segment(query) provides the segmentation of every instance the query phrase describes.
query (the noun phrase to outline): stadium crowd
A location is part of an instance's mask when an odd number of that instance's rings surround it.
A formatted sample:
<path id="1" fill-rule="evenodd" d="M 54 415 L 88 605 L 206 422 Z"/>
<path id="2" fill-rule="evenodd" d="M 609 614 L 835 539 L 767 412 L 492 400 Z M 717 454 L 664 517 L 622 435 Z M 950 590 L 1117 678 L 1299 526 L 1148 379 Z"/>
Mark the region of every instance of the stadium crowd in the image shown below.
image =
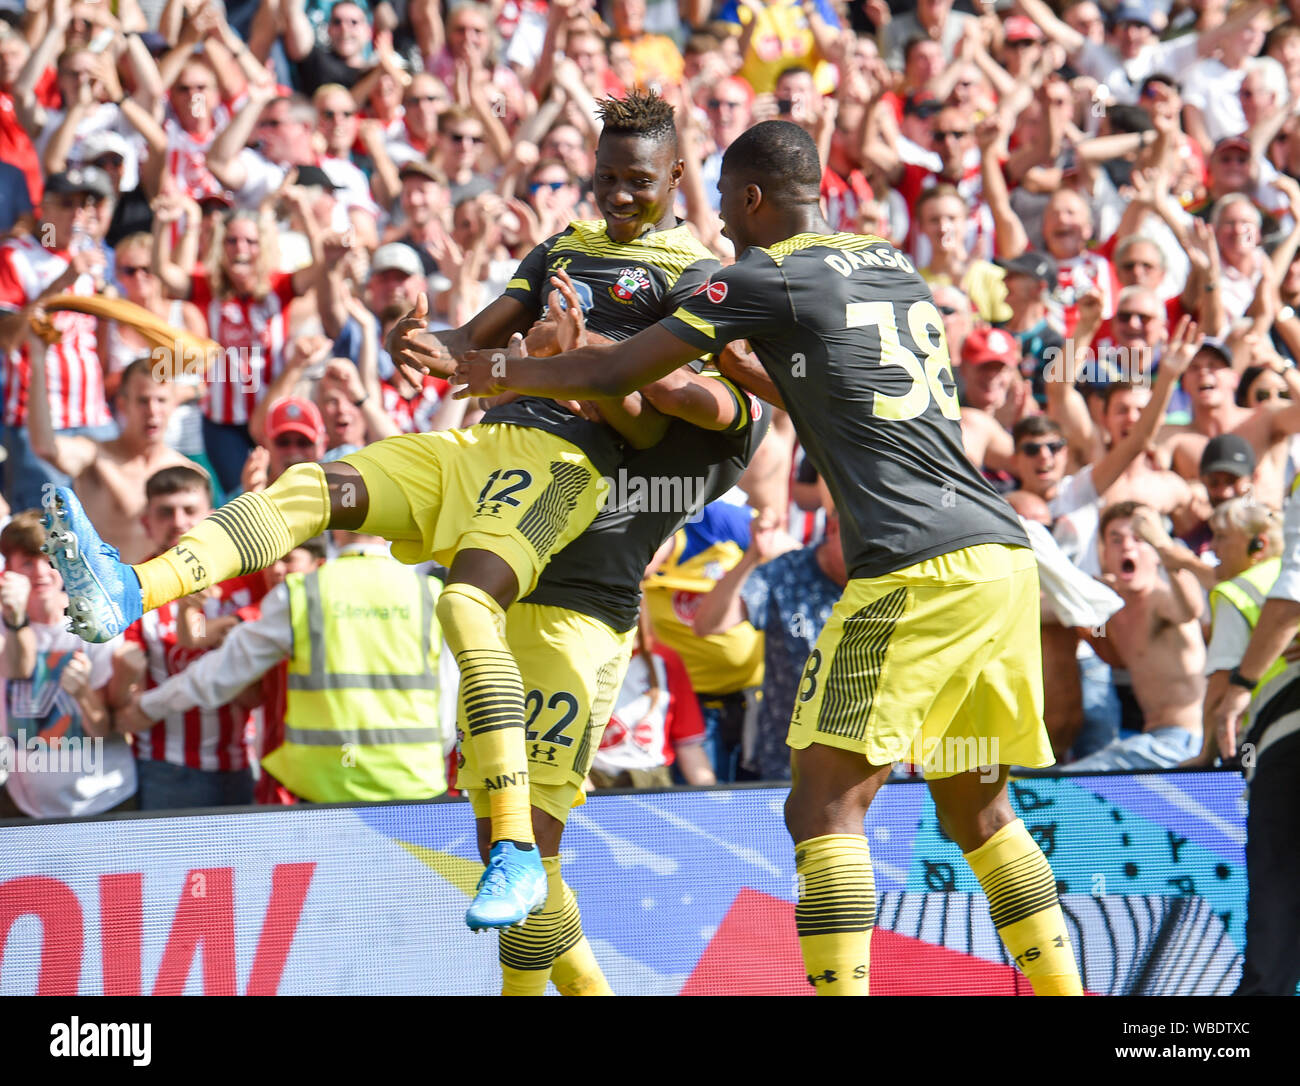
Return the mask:
<path id="1" fill-rule="evenodd" d="M 147 615 L 115 643 L 88 646 L 64 630 L 62 584 L 43 556 L 42 496 L 70 479 L 97 528 L 132 563 L 161 552 L 232 496 L 265 487 L 293 464 L 333 459 L 393 434 L 472 426 L 482 407 L 393 365 L 385 336 L 424 292 L 436 327 L 457 327 L 505 290 L 519 259 L 575 219 L 600 219 L 591 197 L 600 98 L 651 88 L 674 104 L 684 165 L 677 214 L 724 263 L 735 256 L 716 216 L 721 152 L 753 123 L 780 117 L 805 127 L 822 152 L 824 214 L 835 229 L 889 238 L 931 282 L 958 388 L 965 451 L 1027 524 L 1044 569 L 1043 638 L 1048 733 L 1063 771 L 1212 764 L 1218 753 L 1202 719 L 1240 660 L 1281 549 L 1281 509 L 1300 459 L 1300 33 L 1292 4 L 1076 0 L 1003 2 L 788 0 L 380 0 L 32 1 L 0 9 L 0 289 L 6 524 L 0 537 L 8 777 L 0 817 L 93 814 L 127 805 L 149 809 L 441 794 L 453 769 L 455 670 L 408 606 L 439 572 L 422 568 L 419 588 L 370 564 L 364 576 L 323 571 L 390 560 L 374 538 L 334 532 L 274 565 Z M 637 650 L 591 769 L 593 787 L 789 778 L 785 733 L 804 661 L 847 578 L 832 503 L 779 409 L 738 487 L 694 515 L 647 568 Z M 419 645 L 429 752 L 368 794 L 312 788 L 326 770 L 281 753 L 286 714 L 385 713 L 382 641 L 410 636 Z M 336 651 L 329 607 L 373 605 L 372 639 L 354 648 L 374 689 L 353 702 L 310 684 Z M 34 738 L 102 737 L 97 771 L 21 768 L 16 756 Z M 159 348 L 120 298 L 176 330 L 175 349 Z M 183 334 L 221 345 L 213 365 L 184 366 Z M 94 314 L 66 305 L 68 295 L 108 300 Z"/>

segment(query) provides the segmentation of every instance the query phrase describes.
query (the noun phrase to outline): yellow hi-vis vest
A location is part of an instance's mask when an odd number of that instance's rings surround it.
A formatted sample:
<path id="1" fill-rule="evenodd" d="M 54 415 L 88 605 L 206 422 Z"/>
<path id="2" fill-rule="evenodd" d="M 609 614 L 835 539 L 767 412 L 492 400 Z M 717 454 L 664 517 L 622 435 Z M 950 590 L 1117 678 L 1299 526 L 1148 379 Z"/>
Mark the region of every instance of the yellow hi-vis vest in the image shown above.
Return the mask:
<path id="1" fill-rule="evenodd" d="M 377 801 L 431 798 L 446 791 L 445 765 L 439 723 L 438 664 L 442 641 L 434 613 L 435 593 L 442 585 L 385 556 L 362 555 L 343 556 L 312 572 L 287 577 L 294 651 L 289 664 L 284 744 L 263 758 L 263 766 L 292 792 L 311 802 Z"/>
<path id="2" fill-rule="evenodd" d="M 1218 583 L 1210 591 L 1211 616 L 1217 616 L 1217 607 L 1221 600 L 1229 603 L 1240 612 L 1253 632 L 1257 624 L 1261 610 L 1269 592 L 1280 574 L 1282 561 L 1278 556 L 1258 563 L 1232 579 Z M 1260 680 L 1256 690 L 1266 681 L 1286 668 L 1286 661 L 1279 657 Z"/>

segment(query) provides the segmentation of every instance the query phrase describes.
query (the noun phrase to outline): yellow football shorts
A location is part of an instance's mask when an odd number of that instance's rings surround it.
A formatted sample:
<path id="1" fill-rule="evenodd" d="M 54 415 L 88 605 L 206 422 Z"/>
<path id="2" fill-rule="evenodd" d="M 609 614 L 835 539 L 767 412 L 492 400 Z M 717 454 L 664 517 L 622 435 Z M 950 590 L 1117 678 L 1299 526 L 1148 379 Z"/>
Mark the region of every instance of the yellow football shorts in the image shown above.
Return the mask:
<path id="1" fill-rule="evenodd" d="M 861 753 L 872 766 L 907 760 L 923 769 L 927 778 L 936 779 L 998 763 L 1039 769 L 1055 763 L 1044 725 L 1038 576 L 1031 549 L 984 543 L 930 559 L 882 577 L 850 580 L 804 668 L 788 735 L 788 746 L 800 750 L 817 743 Z"/>
<path id="2" fill-rule="evenodd" d="M 431 559 L 449 567 L 459 551 L 480 548 L 496 553 L 512 567 L 518 580 L 520 598 L 531 592 L 550 557 L 578 536 L 588 526 L 606 500 L 609 485 L 578 447 L 545 430 L 506 424 L 480 424 L 468 429 L 393 436 L 341 458 L 360 472 L 369 494 L 369 511 L 360 531 L 391 539 L 394 558 L 411 565 Z"/>
<path id="3" fill-rule="evenodd" d="M 585 802 L 582 786 L 625 677 L 636 631 L 620 633 L 590 616 L 558 607 L 519 603 L 507 610 L 507 641 L 521 671 L 525 693 L 525 722 L 532 804 L 564 823 L 571 808 Z M 476 817 L 489 817 L 488 791 L 471 788 L 468 792 Z M 465 759 L 457 776 L 461 781 L 480 780 L 471 752 L 463 751 Z"/>

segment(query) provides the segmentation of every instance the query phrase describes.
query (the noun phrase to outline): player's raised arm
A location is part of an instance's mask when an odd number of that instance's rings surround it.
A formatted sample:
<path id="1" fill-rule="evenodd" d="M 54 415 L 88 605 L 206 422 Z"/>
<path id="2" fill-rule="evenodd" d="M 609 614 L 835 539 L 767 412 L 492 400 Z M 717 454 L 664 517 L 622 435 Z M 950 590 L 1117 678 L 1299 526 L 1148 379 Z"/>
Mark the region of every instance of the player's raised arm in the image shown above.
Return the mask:
<path id="1" fill-rule="evenodd" d="M 467 386 L 457 392 L 458 396 L 492 396 L 508 390 L 560 399 L 608 398 L 625 396 L 653 382 L 699 357 L 699 348 L 673 335 L 657 324 L 620 343 L 579 348 L 555 359 L 509 358 L 504 350 L 470 350 L 456 369 L 455 382 Z"/>

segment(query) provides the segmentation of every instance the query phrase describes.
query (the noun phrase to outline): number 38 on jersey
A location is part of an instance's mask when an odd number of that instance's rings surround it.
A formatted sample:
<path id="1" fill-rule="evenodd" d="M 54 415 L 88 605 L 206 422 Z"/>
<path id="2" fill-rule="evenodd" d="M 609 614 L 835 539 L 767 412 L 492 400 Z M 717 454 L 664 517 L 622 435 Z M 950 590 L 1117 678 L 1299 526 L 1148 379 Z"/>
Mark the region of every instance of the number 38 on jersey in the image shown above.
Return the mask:
<path id="1" fill-rule="evenodd" d="M 880 337 L 880 365 L 902 368 L 912 381 L 909 390 L 900 395 L 875 394 L 873 412 L 874 417 L 897 421 L 914 419 L 923 414 L 932 398 L 945 418 L 960 420 L 960 412 L 941 315 L 930 300 L 920 300 L 909 304 L 881 301 L 848 303 L 846 307 L 846 328 L 876 328 Z M 922 353 L 922 358 L 903 344 L 900 334 L 900 315 L 912 341 Z"/>

